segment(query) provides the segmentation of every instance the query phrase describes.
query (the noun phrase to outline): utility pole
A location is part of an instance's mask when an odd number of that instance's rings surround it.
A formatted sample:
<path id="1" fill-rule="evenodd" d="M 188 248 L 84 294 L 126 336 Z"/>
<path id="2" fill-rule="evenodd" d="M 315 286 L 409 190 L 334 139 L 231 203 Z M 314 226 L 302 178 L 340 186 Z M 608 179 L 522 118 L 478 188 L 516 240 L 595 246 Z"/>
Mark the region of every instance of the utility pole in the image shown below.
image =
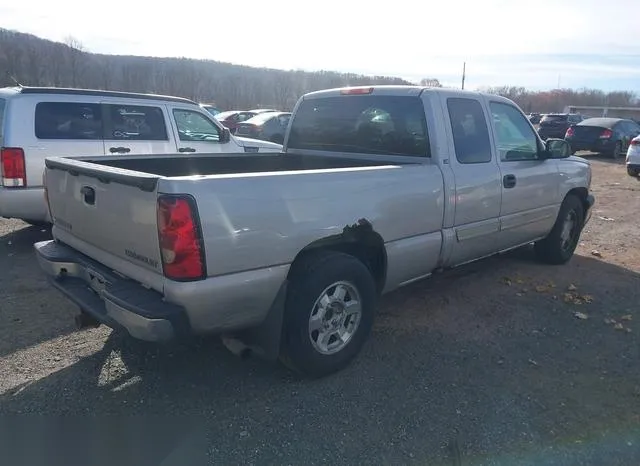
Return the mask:
<path id="1" fill-rule="evenodd" d="M 463 62 L 463 66 L 462 81 L 462 90 L 464 90 L 465 81 L 466 69 L 466 62 Z"/>

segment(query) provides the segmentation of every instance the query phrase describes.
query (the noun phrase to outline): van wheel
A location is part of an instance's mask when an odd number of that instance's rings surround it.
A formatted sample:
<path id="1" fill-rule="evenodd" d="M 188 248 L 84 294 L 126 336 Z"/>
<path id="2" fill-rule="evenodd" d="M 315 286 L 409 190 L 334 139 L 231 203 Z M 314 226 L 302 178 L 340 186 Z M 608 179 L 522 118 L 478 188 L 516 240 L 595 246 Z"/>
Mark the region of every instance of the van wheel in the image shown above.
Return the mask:
<path id="1" fill-rule="evenodd" d="M 640 170 L 628 167 L 627 166 L 627 171 L 628 175 L 633 177 L 637 177 L 639 173 L 639 171 Z"/>
<path id="2" fill-rule="evenodd" d="M 374 279 L 366 266 L 356 258 L 347 254 L 331 251 L 319 251 L 302 258 L 293 265 L 286 304 L 283 337 L 280 359 L 287 367 L 303 375 L 311 377 L 322 377 L 343 369 L 357 356 L 371 332 L 377 301 L 377 293 Z"/>
<path id="3" fill-rule="evenodd" d="M 584 221 L 584 209 L 581 201 L 577 196 L 570 194 L 563 200 L 557 219 L 551 231 L 547 237 L 542 240 L 535 243 L 534 248 L 537 258 L 545 263 L 556 265 L 564 264 L 570 260 L 578 244 Z"/>

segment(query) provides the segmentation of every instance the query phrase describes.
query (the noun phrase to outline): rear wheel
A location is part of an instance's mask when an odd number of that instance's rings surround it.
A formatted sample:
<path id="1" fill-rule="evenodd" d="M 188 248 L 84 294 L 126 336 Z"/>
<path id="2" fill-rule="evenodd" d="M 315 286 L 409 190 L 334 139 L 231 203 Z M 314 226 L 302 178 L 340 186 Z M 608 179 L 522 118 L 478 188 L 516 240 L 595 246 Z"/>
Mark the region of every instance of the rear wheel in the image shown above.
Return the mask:
<path id="1" fill-rule="evenodd" d="M 576 195 L 569 194 L 562 203 L 557 219 L 551 231 L 547 237 L 540 241 L 536 242 L 534 247 L 537 258 L 543 262 L 550 264 L 557 265 L 563 264 L 569 261 L 573 255 L 578 243 L 583 226 L 584 220 L 584 208 L 580 199 Z"/>
<path id="2" fill-rule="evenodd" d="M 280 358 L 285 365 L 299 373 L 312 377 L 321 377 L 338 371 L 345 367 L 356 357 L 371 332 L 377 300 L 377 293 L 374 280 L 368 268 L 360 261 L 354 257 L 343 253 L 330 251 L 321 251 L 302 258 L 298 263 L 293 265 L 291 280 L 286 303 L 282 350 Z"/>
<path id="3" fill-rule="evenodd" d="M 637 177 L 639 173 L 639 170 L 634 168 L 628 167 L 627 166 L 627 171 L 628 175 L 633 177 Z"/>
<path id="4" fill-rule="evenodd" d="M 615 145 L 613 151 L 611 155 L 611 157 L 615 159 L 623 155 L 623 146 L 621 141 L 617 141 Z"/>

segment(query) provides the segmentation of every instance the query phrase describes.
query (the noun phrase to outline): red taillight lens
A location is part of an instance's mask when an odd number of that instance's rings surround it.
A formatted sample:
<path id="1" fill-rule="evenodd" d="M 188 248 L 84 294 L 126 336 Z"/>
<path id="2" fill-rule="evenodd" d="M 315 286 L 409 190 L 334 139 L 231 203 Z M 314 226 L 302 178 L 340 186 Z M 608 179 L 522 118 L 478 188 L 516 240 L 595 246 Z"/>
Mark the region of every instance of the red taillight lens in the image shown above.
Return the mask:
<path id="1" fill-rule="evenodd" d="M 635 146 L 640 146 L 640 140 L 633 139 L 630 143 L 630 145 Z"/>
<path id="2" fill-rule="evenodd" d="M 26 172 L 24 152 L 22 148 L 0 148 L 0 160 L 1 182 L 3 186 L 8 188 L 21 187 L 26 187 Z"/>
<path id="3" fill-rule="evenodd" d="M 356 95 L 371 94 L 375 88 L 371 87 L 355 87 L 353 88 L 349 88 L 343 89 L 341 90 L 341 94 L 346 95 Z"/>
<path id="4" fill-rule="evenodd" d="M 605 128 L 599 137 L 603 139 L 611 138 L 611 137 L 613 134 L 611 130 Z"/>
<path id="5" fill-rule="evenodd" d="M 195 202 L 188 196 L 164 195 L 158 198 L 157 213 L 158 230 L 164 273 L 167 278 L 178 280 L 194 280 L 203 278 L 206 274 L 202 244 L 202 240 L 196 215 Z"/>
<path id="6" fill-rule="evenodd" d="M 574 134 L 574 130 L 571 126 L 570 128 L 568 128 L 565 134 L 565 138 L 568 137 L 572 137 Z"/>

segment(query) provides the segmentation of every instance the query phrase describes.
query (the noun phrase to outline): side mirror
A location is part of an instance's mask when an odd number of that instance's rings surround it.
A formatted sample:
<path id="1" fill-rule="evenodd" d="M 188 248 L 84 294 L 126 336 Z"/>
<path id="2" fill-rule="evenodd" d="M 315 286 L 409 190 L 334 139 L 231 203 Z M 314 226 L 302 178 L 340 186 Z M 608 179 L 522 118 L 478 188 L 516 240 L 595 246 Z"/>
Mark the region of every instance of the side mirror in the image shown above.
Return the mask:
<path id="1" fill-rule="evenodd" d="M 220 142 L 222 143 L 226 143 L 230 141 L 231 137 L 231 133 L 229 129 L 230 128 L 224 127 L 222 132 L 220 136 Z"/>
<path id="2" fill-rule="evenodd" d="M 547 156 L 543 158 L 566 158 L 571 156 L 571 148 L 569 144 L 566 140 L 562 139 L 552 138 L 548 138 L 545 143 Z"/>

